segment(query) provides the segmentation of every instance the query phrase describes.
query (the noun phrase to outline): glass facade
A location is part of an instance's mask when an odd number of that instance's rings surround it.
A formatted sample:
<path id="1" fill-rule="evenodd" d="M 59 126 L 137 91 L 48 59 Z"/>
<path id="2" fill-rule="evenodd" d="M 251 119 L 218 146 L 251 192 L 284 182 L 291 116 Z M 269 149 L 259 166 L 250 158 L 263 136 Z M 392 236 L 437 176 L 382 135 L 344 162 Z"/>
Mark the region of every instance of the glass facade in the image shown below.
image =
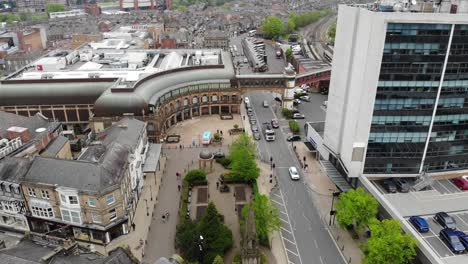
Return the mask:
<path id="1" fill-rule="evenodd" d="M 429 133 L 433 134 L 430 129 L 435 105 L 450 37 L 452 25 L 446 24 L 396 23 L 388 23 L 387 30 L 378 84 L 364 168 L 364 173 L 369 174 L 389 173 L 398 174 L 408 174 L 419 173 Z M 446 95 L 437 104 L 450 109 L 460 109 L 464 103 L 464 98 Z M 438 136 L 443 139 L 454 137 L 451 133 Z M 445 111 L 440 113 L 440 118 L 444 120 L 449 113 Z M 455 114 L 460 115 L 461 111 Z M 460 116 L 460 121 L 464 118 Z"/>

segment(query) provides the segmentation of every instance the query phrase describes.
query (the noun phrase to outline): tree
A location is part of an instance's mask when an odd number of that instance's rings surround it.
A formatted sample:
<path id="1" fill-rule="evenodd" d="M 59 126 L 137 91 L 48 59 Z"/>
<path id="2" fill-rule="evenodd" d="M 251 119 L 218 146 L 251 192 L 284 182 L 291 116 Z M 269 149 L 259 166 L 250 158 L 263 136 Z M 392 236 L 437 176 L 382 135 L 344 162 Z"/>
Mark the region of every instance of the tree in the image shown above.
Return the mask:
<path id="1" fill-rule="evenodd" d="M 415 239 L 408 234 L 404 234 L 398 221 L 393 219 L 380 221 L 374 220 L 369 226 L 371 232 L 371 236 L 367 241 L 364 247 L 364 257 L 363 264 L 405 264 L 410 262 L 415 256 L 417 243 Z"/>
<path id="2" fill-rule="evenodd" d="M 260 169 L 259 169 L 255 160 L 252 156 L 250 152 L 245 148 L 241 148 L 234 152 L 231 152 L 230 156 L 231 162 L 230 167 L 234 173 L 238 174 L 243 179 L 248 182 L 252 182 L 256 180 L 260 174 Z"/>
<path id="3" fill-rule="evenodd" d="M 203 264 L 212 264 L 214 260 L 217 255 L 223 255 L 232 247 L 233 243 L 233 239 L 231 230 L 221 223 L 220 216 L 214 204 L 210 202 L 205 212 L 203 217 L 198 225 L 198 233 L 203 236 L 203 243 L 202 247 L 204 248 L 203 256 Z"/>
<path id="4" fill-rule="evenodd" d="M 223 258 L 219 255 L 217 255 L 214 260 L 212 264 L 224 264 L 224 262 Z"/>
<path id="5" fill-rule="evenodd" d="M 177 224 L 176 232 L 175 247 L 180 250 L 182 257 L 187 260 L 192 261 L 197 260 L 199 255 L 198 242 L 199 236 L 197 232 L 197 227 L 195 223 L 190 220 L 183 220 L 178 226 Z"/>
<path id="6" fill-rule="evenodd" d="M 64 4 L 56 3 L 48 3 L 47 6 L 47 13 L 49 13 L 65 11 L 65 7 Z"/>
<path id="7" fill-rule="evenodd" d="M 188 182 L 190 184 L 198 183 L 207 181 L 206 173 L 205 172 L 201 170 L 196 169 L 188 172 L 184 178 L 184 180 Z"/>
<path id="8" fill-rule="evenodd" d="M 340 226 L 344 227 L 348 227 L 355 224 L 357 230 L 361 230 L 365 226 L 367 225 L 376 217 L 378 208 L 378 202 L 368 193 L 361 187 L 354 190 L 350 190 L 341 194 L 339 199 L 336 204 L 337 213 L 336 217 L 338 222 Z"/>
<path id="9" fill-rule="evenodd" d="M 289 125 L 291 132 L 295 134 L 299 133 L 300 129 L 299 123 L 297 121 L 293 120 L 291 120 L 290 122 L 289 120 Z"/>
<path id="10" fill-rule="evenodd" d="M 269 245 L 268 236 L 271 232 L 278 230 L 281 226 L 278 209 L 272 204 L 271 200 L 268 196 L 257 193 L 255 193 L 254 198 L 251 204 L 247 204 L 243 207 L 242 212 L 242 219 L 241 226 L 243 226 L 246 218 L 247 218 L 250 206 L 253 206 L 257 235 L 261 245 Z"/>
<path id="11" fill-rule="evenodd" d="M 243 133 L 232 143 L 229 149 L 229 150 L 231 154 L 234 152 L 235 152 L 240 149 L 246 149 L 249 153 L 250 156 L 255 157 L 256 149 L 255 145 L 250 137 L 245 133 Z"/>
<path id="12" fill-rule="evenodd" d="M 261 27 L 264 33 L 267 37 L 272 39 L 276 39 L 283 34 L 284 29 L 283 22 L 278 18 L 274 16 L 269 16 L 262 22 Z"/>

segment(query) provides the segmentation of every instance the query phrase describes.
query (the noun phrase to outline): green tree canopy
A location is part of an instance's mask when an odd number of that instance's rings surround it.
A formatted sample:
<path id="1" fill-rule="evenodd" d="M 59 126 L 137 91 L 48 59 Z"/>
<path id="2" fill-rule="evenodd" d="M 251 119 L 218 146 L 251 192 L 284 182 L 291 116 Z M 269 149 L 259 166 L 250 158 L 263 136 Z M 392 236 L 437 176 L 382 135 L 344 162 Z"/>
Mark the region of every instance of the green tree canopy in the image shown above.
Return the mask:
<path id="1" fill-rule="evenodd" d="M 335 21 L 330 27 L 328 31 L 328 35 L 331 41 L 332 42 L 334 43 L 335 42 L 336 30 L 337 22 Z"/>
<path id="2" fill-rule="evenodd" d="M 217 255 L 214 260 L 213 263 L 214 264 L 224 264 L 224 261 L 222 257 L 218 255 Z"/>
<path id="3" fill-rule="evenodd" d="M 239 136 L 231 145 L 229 151 L 230 153 L 229 158 L 231 162 L 229 166 L 232 170 L 232 172 L 242 178 L 246 181 L 251 182 L 258 178 L 260 171 L 255 160 L 255 156 L 256 150 L 255 145 L 252 140 L 248 135 L 244 133 Z"/>
<path id="4" fill-rule="evenodd" d="M 199 234 L 203 236 L 204 240 L 203 241 L 204 255 L 203 264 L 212 264 L 214 260 L 217 255 L 223 255 L 232 247 L 233 243 L 233 239 L 231 230 L 221 223 L 220 216 L 214 204 L 210 201 L 203 217 L 198 225 L 198 230 Z"/>
<path id="5" fill-rule="evenodd" d="M 177 225 L 176 234 L 175 246 L 179 249 L 183 258 L 189 260 L 194 260 L 198 259 L 199 253 L 198 243 L 199 237 L 196 224 L 190 220 L 185 220 Z"/>
<path id="6" fill-rule="evenodd" d="M 191 184 L 202 182 L 204 182 L 203 183 L 207 181 L 206 173 L 203 171 L 198 169 L 194 169 L 194 170 L 189 171 L 184 178 L 184 180 Z"/>
<path id="7" fill-rule="evenodd" d="M 291 48 L 288 48 L 285 53 L 286 55 L 286 59 L 289 61 L 292 55 L 292 53 L 293 53 Z"/>
<path id="8" fill-rule="evenodd" d="M 250 206 L 253 206 L 257 235 L 259 240 L 262 245 L 268 245 L 268 235 L 273 231 L 278 230 L 281 226 L 278 209 L 272 204 L 271 199 L 267 196 L 256 193 L 253 200 L 251 204 L 247 204 L 243 207 L 242 212 L 242 218 L 241 227 L 243 228 L 244 223 L 247 218 Z"/>
<path id="9" fill-rule="evenodd" d="M 47 13 L 49 13 L 65 11 L 65 7 L 64 4 L 56 3 L 48 3 L 47 6 Z"/>
<path id="10" fill-rule="evenodd" d="M 339 199 L 336 204 L 337 213 L 336 217 L 339 225 L 343 227 L 347 227 L 354 224 L 358 230 L 367 225 L 376 217 L 378 208 L 378 202 L 368 193 L 361 187 L 354 190 L 350 190 L 341 194 Z"/>
<path id="11" fill-rule="evenodd" d="M 371 236 L 367 241 L 364 247 L 364 257 L 363 264 L 405 264 L 410 262 L 415 256 L 417 243 L 415 239 L 408 234 L 404 234 L 398 221 L 393 219 L 380 221 L 374 220 L 369 226 L 371 232 Z"/>
<path id="12" fill-rule="evenodd" d="M 283 35 L 284 31 L 284 26 L 282 21 L 278 18 L 274 16 L 267 16 L 263 22 L 262 21 L 261 27 L 266 37 L 272 39 L 278 39 L 279 36 Z"/>
<path id="13" fill-rule="evenodd" d="M 256 149 L 255 145 L 250 137 L 245 133 L 243 133 L 232 143 L 229 149 L 229 151 L 232 155 L 233 152 L 235 152 L 240 149 L 246 149 L 249 153 L 250 156 L 255 157 Z"/>

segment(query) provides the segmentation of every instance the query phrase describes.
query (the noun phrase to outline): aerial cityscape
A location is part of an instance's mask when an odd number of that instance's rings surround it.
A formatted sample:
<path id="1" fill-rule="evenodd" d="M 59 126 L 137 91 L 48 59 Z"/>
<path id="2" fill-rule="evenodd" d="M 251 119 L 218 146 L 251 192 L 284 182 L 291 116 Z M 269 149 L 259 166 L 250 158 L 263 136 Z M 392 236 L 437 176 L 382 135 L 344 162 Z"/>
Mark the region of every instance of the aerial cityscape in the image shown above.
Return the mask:
<path id="1" fill-rule="evenodd" d="M 0 264 L 348 264 L 468 264 L 468 0 L 83 0 L 0 0 Z"/>

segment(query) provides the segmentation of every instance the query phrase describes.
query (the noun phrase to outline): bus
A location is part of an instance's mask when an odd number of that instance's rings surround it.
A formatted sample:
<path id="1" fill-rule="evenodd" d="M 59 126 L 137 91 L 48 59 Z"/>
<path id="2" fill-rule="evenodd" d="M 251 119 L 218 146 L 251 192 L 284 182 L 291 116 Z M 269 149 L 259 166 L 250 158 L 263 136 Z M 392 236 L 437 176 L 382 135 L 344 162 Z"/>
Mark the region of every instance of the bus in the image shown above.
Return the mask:
<path id="1" fill-rule="evenodd" d="M 211 132 L 209 131 L 205 131 L 202 136 L 202 144 L 205 145 L 209 145 L 211 141 Z"/>

